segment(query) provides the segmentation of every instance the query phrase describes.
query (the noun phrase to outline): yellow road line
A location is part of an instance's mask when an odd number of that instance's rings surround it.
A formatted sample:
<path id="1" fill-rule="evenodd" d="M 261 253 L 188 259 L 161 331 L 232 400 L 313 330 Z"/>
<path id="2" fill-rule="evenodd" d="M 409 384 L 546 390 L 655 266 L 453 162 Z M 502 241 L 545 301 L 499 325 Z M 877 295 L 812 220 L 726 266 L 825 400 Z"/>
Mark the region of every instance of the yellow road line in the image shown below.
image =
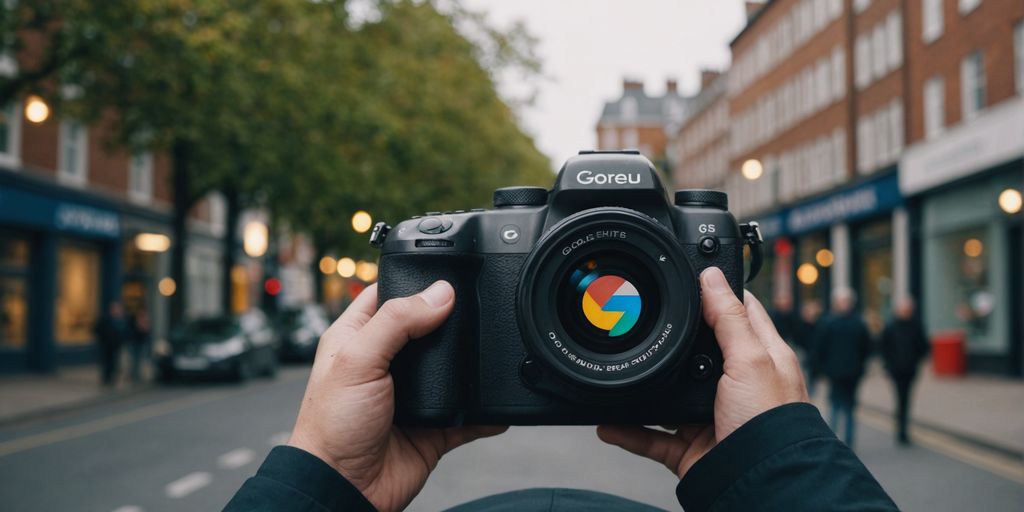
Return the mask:
<path id="1" fill-rule="evenodd" d="M 982 451 L 947 434 L 925 427 L 917 425 L 910 425 L 910 432 L 914 442 L 947 456 L 1011 481 L 1024 485 L 1024 462 L 999 454 Z M 858 420 L 876 429 L 889 433 L 894 431 L 892 419 L 886 415 L 875 411 L 860 409 L 857 413 Z"/>

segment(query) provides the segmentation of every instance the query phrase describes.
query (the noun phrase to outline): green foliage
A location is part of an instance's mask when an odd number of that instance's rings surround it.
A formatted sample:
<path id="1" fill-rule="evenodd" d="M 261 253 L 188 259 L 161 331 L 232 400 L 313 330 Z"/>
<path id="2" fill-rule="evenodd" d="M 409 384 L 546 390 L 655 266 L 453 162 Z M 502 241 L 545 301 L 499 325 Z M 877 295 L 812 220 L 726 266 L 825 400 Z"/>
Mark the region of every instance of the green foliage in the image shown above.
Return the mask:
<path id="1" fill-rule="evenodd" d="M 539 70 L 528 35 L 519 26 L 505 32 L 489 27 L 479 14 L 468 12 L 455 3 L 445 5 L 443 14 L 432 2 L 379 1 L 375 20 L 358 25 L 349 19 L 345 1 L 273 0 L 146 0 L 98 2 L 91 0 L 24 0 L 1 20 L 5 50 L 14 51 L 34 38 L 46 43 L 17 76 L 0 81 L 0 102 L 28 93 L 41 93 L 66 114 L 92 121 L 115 111 L 116 144 L 134 149 L 179 150 L 176 171 L 188 173 L 185 205 L 211 189 L 238 194 L 244 203 L 268 205 L 277 219 L 314 235 L 320 247 L 369 257 L 364 235 L 353 234 L 348 222 L 353 211 L 365 209 L 378 218 L 396 221 L 421 211 L 486 206 L 493 188 L 514 184 L 550 184 L 550 163 L 518 127 L 514 114 L 497 94 L 491 75 L 513 67 L 527 76 Z M 457 27 L 468 27 L 473 43 Z"/>

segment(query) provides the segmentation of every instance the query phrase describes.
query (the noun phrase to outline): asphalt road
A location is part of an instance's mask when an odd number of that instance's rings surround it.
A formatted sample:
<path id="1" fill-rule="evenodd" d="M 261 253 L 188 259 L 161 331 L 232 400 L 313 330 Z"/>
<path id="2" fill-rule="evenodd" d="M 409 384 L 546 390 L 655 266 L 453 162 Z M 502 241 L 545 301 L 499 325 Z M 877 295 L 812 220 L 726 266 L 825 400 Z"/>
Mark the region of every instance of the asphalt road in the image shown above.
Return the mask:
<path id="1" fill-rule="evenodd" d="M 282 442 L 292 424 L 307 375 L 301 367 L 284 370 L 275 381 L 255 381 L 245 385 L 193 385 L 151 390 L 120 401 L 30 423 L 0 427 L 0 509 L 7 511 L 120 511 L 220 510 L 274 444 Z M 675 479 L 665 468 L 599 443 L 590 427 L 516 428 L 503 436 L 467 445 L 446 457 L 410 510 L 438 510 L 476 497 L 526 487 L 573 487 L 600 490 L 678 511 L 674 495 Z M 985 463 L 984 454 L 920 446 L 908 449 L 895 448 L 881 418 L 864 418 L 856 451 L 905 511 L 1019 511 L 1024 500 L 1024 480 Z"/>

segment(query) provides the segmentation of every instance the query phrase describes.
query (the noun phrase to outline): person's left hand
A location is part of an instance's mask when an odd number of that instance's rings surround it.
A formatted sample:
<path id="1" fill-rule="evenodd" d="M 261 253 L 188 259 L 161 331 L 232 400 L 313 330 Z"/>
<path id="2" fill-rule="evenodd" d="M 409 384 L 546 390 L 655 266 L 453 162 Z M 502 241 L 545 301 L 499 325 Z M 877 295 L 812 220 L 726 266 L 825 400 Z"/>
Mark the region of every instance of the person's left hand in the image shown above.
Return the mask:
<path id="1" fill-rule="evenodd" d="M 400 510 L 407 506 L 421 489 L 443 454 L 467 442 L 503 432 L 507 427 L 470 426 L 441 429 L 406 429 L 392 425 L 394 410 L 394 385 L 388 367 L 396 353 L 411 339 L 421 337 L 436 329 L 451 312 L 454 302 L 454 289 L 446 282 L 440 281 L 415 296 L 389 300 L 378 310 L 376 284 L 364 290 L 321 338 L 313 368 L 296 424 L 288 444 L 311 453 L 331 465 L 361 492 L 380 511 Z"/>

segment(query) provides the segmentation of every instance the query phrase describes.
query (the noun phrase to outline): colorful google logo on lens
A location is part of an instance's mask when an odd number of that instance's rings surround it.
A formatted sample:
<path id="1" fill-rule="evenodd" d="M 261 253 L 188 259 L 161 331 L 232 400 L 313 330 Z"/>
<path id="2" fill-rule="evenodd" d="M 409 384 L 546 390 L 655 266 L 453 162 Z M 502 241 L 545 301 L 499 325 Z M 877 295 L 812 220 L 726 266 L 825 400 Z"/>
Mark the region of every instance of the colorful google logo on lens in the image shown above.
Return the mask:
<path id="1" fill-rule="evenodd" d="M 642 305 L 641 298 L 635 286 L 624 278 L 614 275 L 597 276 L 593 272 L 582 279 L 577 286 L 581 289 L 585 289 L 582 300 L 582 308 L 585 316 L 592 325 L 608 332 L 608 336 L 615 337 L 625 334 L 636 325 L 640 316 Z"/>

